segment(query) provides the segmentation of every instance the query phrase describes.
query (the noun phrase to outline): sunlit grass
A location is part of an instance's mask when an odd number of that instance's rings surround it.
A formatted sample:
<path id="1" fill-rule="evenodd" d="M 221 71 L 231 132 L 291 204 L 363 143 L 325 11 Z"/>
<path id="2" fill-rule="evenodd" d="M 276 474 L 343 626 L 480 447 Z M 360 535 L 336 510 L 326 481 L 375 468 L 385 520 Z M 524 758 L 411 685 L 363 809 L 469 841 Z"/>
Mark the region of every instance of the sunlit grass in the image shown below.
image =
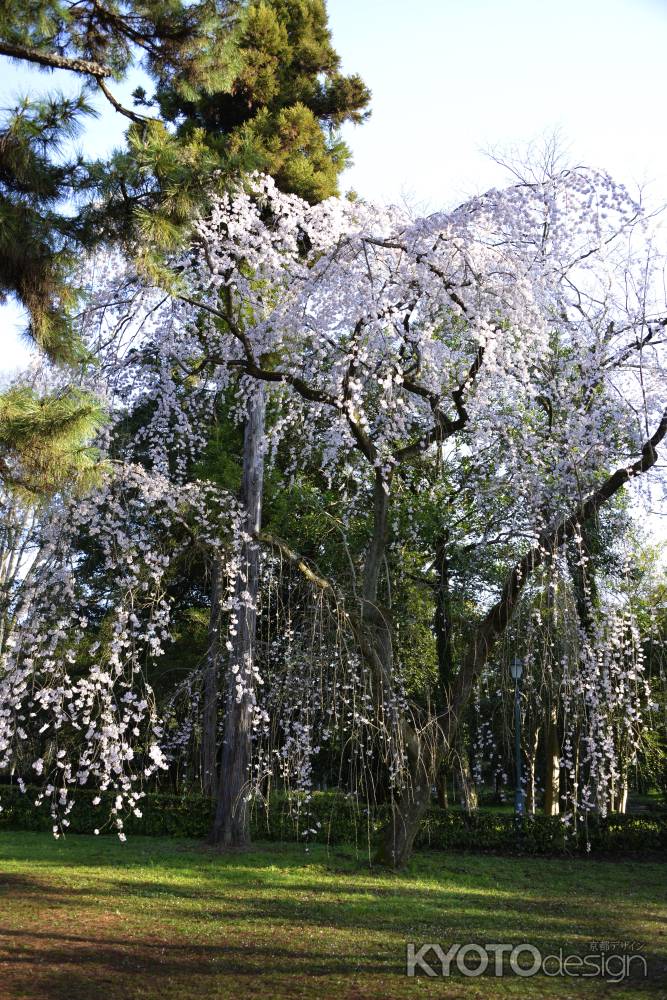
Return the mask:
<path id="1" fill-rule="evenodd" d="M 650 862 L 511 858 L 418 853 L 406 873 L 375 872 L 351 850 L 263 845 L 246 853 L 219 855 L 188 841 L 136 838 L 123 845 L 111 838 L 73 837 L 58 842 L 43 834 L 0 833 L 0 995 L 3 999 L 190 1000 L 208 998 L 377 998 L 381 1000 L 411 996 L 481 997 L 666 996 L 667 982 L 659 982 L 665 966 L 667 875 L 663 866 Z M 404 973 L 406 942 L 531 942 L 539 948 L 584 953 L 598 940 L 645 942 L 651 978 L 617 986 L 600 982 L 549 978 L 407 979 Z"/>

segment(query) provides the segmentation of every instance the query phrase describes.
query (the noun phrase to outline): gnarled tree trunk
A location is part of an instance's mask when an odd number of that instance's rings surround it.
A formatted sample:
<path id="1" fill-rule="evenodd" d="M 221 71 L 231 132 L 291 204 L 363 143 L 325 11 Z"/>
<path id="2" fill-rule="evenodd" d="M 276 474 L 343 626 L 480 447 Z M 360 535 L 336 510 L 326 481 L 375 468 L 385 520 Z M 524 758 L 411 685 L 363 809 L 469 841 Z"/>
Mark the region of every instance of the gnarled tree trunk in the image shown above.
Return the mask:
<path id="1" fill-rule="evenodd" d="M 383 695 L 391 695 L 393 687 L 393 632 L 390 610 L 379 603 L 379 585 L 381 568 L 384 563 L 388 528 L 389 484 L 378 470 L 375 476 L 374 493 L 373 534 L 364 567 L 360 620 L 357 635 L 362 654 L 373 675 L 378 712 L 383 715 Z M 437 762 L 432 753 L 427 753 L 416 722 L 405 714 L 398 724 L 398 741 L 405 755 L 406 772 L 400 788 L 392 798 L 391 817 L 382 832 L 376 859 L 378 863 L 394 867 L 402 867 L 410 857 L 415 837 L 431 798 L 431 790 L 437 771 Z"/>

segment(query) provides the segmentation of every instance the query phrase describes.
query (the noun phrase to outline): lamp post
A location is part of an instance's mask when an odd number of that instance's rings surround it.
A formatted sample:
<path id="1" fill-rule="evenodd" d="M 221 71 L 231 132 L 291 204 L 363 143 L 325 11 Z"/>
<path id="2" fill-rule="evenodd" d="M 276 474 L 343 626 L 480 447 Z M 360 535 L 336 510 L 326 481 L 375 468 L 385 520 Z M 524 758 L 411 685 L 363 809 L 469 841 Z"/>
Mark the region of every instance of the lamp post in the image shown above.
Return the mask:
<path id="1" fill-rule="evenodd" d="M 515 814 L 519 817 L 524 816 L 524 798 L 521 780 L 521 731 L 520 683 L 523 671 L 522 661 L 518 658 L 514 658 L 510 665 L 510 672 L 515 684 L 514 708 L 515 720 L 515 757 L 516 767 L 515 790 Z"/>

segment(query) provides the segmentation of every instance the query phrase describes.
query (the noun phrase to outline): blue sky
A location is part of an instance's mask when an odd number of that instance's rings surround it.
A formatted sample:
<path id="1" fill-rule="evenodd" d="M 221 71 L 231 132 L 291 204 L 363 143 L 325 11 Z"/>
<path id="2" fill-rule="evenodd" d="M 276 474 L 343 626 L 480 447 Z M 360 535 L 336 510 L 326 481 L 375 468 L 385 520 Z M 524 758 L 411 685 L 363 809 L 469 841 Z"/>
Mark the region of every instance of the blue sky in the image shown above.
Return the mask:
<path id="1" fill-rule="evenodd" d="M 373 91 L 372 118 L 364 126 L 345 130 L 356 161 L 342 183 L 368 198 L 397 201 L 403 197 L 430 210 L 457 203 L 467 195 L 503 181 L 503 174 L 483 151 L 519 149 L 558 128 L 572 159 L 604 167 L 625 183 L 646 183 L 648 197 L 656 204 L 667 201 L 667 154 L 665 54 L 667 47 L 667 0 L 412 0 L 328 0 L 334 41 L 347 72 L 360 72 Z M 7 106 L 17 93 L 50 86 L 76 87 L 71 75 L 31 73 L 0 58 L 0 105 Z M 85 145 L 99 154 L 121 140 L 125 121 L 105 106 L 102 117 L 89 128 Z M 13 368 L 27 356 L 15 332 L 20 319 L 16 308 L 0 309 L 3 350 L 0 367 Z"/>
<path id="2" fill-rule="evenodd" d="M 665 51 L 667 44 L 667 2 L 660 0 L 417 0 L 409 4 L 392 0 L 331 0 L 329 6 L 334 38 L 346 69 L 360 71 L 374 92 L 373 115 L 368 124 L 347 134 L 357 160 L 348 180 L 365 195 L 395 200 L 403 189 L 437 209 L 498 181 L 499 175 L 481 151 L 490 146 L 523 146 L 558 127 L 574 159 L 605 167 L 624 181 L 650 181 L 655 197 L 667 199 L 667 161 Z"/>

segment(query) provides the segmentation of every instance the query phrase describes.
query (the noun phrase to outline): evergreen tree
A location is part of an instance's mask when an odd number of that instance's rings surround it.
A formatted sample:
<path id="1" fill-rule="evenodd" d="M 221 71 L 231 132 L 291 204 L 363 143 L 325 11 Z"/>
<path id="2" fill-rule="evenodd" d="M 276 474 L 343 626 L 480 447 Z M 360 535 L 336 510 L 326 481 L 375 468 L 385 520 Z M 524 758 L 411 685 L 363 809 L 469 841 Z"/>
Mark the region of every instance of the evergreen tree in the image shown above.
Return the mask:
<path id="1" fill-rule="evenodd" d="M 324 0 L 271 0 L 267 2 L 190 3 L 186 0 L 58 3 L 46 0 L 27 5 L 11 0 L 0 10 L 0 54 L 47 70 L 68 70 L 82 79 L 81 93 L 72 99 L 53 90 L 45 99 L 21 101 L 0 127 L 0 299 L 15 298 L 29 313 L 28 335 L 56 362 L 76 363 L 84 354 L 70 320 L 79 299 L 76 272 L 82 254 L 103 243 L 122 244 L 155 276 L 164 253 L 173 249 L 186 235 L 191 220 L 216 181 L 224 187 L 230 175 L 257 168 L 273 172 L 283 187 L 315 201 L 336 192 L 338 176 L 350 154 L 335 132 L 342 121 L 361 121 L 370 95 L 358 76 L 343 77 L 329 34 Z M 71 140 L 81 133 L 86 117 L 94 114 L 90 98 L 98 89 L 129 122 L 126 146 L 106 162 L 94 162 L 69 153 Z M 156 85 L 152 98 L 138 87 L 133 108 L 124 107 L 110 89 L 141 63 Z M 34 428 L 43 435 L 43 419 Z"/>
<path id="2" fill-rule="evenodd" d="M 215 58 L 224 58 L 224 47 L 216 47 L 216 25 L 211 4 L 192 5 L 175 0 L 157 3 L 99 3 L 95 0 L 62 4 L 48 0 L 27 4 L 9 0 L 0 10 L 0 54 L 47 70 L 64 69 L 82 77 L 81 93 L 72 99 L 52 89 L 46 99 L 25 98 L 8 114 L 0 129 L 0 295 L 16 297 L 29 314 L 28 333 L 51 357 L 59 361 L 75 361 L 80 351 L 68 318 L 77 299 L 72 273 L 82 250 L 92 247 L 105 233 L 98 210 L 91 213 L 89 199 L 96 195 L 100 169 L 69 153 L 69 142 L 80 133 L 85 117 L 94 113 L 89 100 L 95 90 L 101 90 L 117 111 L 140 123 L 144 117 L 120 105 L 109 88 L 109 81 L 122 79 L 142 59 L 150 73 L 175 73 L 181 78 L 213 79 Z M 76 201 L 80 211 L 71 209 Z"/>
<path id="3" fill-rule="evenodd" d="M 38 384 L 39 380 L 24 377 L 18 380 L 0 395 L 0 474 L 5 490 L 31 501 L 54 493 L 66 486 L 83 489 L 95 478 L 98 468 L 98 454 L 88 443 L 105 418 L 101 406 L 86 393 L 73 387 L 49 388 Z"/>
<path id="4" fill-rule="evenodd" d="M 26 99 L 8 115 L 0 130 L 0 295 L 15 297 L 29 311 L 29 334 L 55 359 L 72 361 L 79 351 L 68 318 L 77 300 L 73 269 L 81 253 L 102 242 L 119 242 L 138 252 L 149 268 L 182 240 L 192 218 L 215 183 L 224 185 L 230 175 L 256 169 L 272 173 L 283 188 L 315 201 L 336 193 L 338 176 L 349 160 L 349 151 L 336 132 L 344 121 L 362 121 L 370 94 L 358 76 L 343 76 L 329 33 L 324 0 L 263 0 L 189 3 L 185 0 L 57 3 L 43 0 L 27 6 L 12 0 L 0 11 L 0 55 L 49 70 L 66 69 L 82 78 L 82 91 L 75 99 L 53 92 L 44 100 Z M 87 162 L 79 156 L 68 156 L 68 142 L 81 131 L 86 116 L 94 113 L 89 99 L 98 89 L 129 122 L 126 146 L 106 162 Z M 152 97 L 137 87 L 134 108 L 123 107 L 110 88 L 141 64 L 156 86 Z"/>

